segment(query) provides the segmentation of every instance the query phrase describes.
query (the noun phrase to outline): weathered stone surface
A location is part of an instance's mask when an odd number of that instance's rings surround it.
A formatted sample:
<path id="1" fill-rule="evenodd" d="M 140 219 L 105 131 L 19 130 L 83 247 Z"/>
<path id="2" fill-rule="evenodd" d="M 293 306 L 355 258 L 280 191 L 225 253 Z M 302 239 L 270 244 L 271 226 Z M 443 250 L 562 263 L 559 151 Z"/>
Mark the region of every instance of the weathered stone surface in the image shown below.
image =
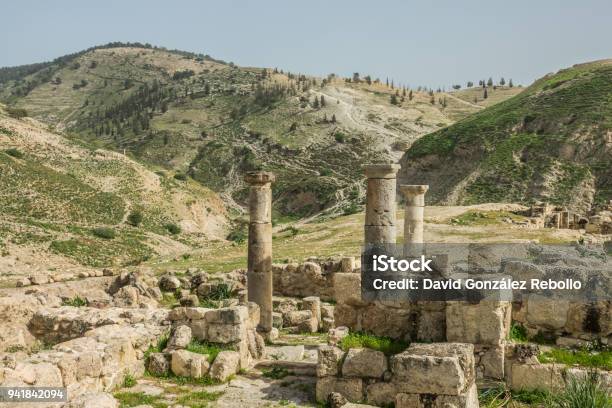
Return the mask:
<path id="1" fill-rule="evenodd" d="M 246 329 L 246 325 L 234 324 L 221 324 L 212 323 L 208 324 L 207 339 L 212 342 L 217 343 L 227 343 L 236 342 L 241 340 L 245 334 Z"/>
<path id="2" fill-rule="evenodd" d="M 190 307 L 195 307 L 199 306 L 199 299 L 197 295 L 193 294 L 189 294 L 180 298 L 179 302 L 181 306 Z"/>
<path id="3" fill-rule="evenodd" d="M 361 329 L 359 322 L 359 315 L 358 311 L 355 307 L 344 304 L 339 304 L 335 306 L 334 314 L 334 318 L 336 326 L 343 327 L 349 327 L 357 331 Z"/>
<path id="4" fill-rule="evenodd" d="M 513 390 L 530 389 L 542 389 L 547 390 L 558 389 L 564 385 L 563 374 L 564 366 L 552 364 L 537 364 L 531 365 L 516 363 L 512 365 L 510 386 Z"/>
<path id="5" fill-rule="evenodd" d="M 328 335 L 328 340 L 330 344 L 334 345 L 338 344 L 341 340 L 349 334 L 349 328 L 345 326 L 340 326 L 329 330 Z"/>
<path id="6" fill-rule="evenodd" d="M 348 402 L 346 398 L 341 394 L 336 392 L 333 392 L 328 395 L 327 402 L 330 408 L 340 408 L 345 406 Z"/>
<path id="7" fill-rule="evenodd" d="M 283 316 L 282 314 L 277 312 L 273 312 L 272 316 L 273 318 L 273 327 L 280 329 L 283 327 Z"/>
<path id="8" fill-rule="evenodd" d="M 240 367 L 240 356 L 238 352 L 232 351 L 223 351 L 218 354 L 213 363 L 210 369 L 210 377 L 216 380 L 221 381 L 226 381 L 230 376 L 235 374 Z"/>
<path id="9" fill-rule="evenodd" d="M 560 329 L 564 327 L 567 321 L 568 312 L 570 304 L 568 300 L 562 299 L 553 299 L 538 295 L 532 295 L 529 296 L 527 307 L 527 320 L 529 324 L 537 327 L 541 327 L 549 329 Z"/>
<path id="10" fill-rule="evenodd" d="M 307 321 L 313 317 L 311 311 L 307 310 L 301 310 L 299 311 L 293 311 L 289 312 L 283 316 L 284 320 L 283 324 L 286 327 L 291 327 L 298 326 Z"/>
<path id="11" fill-rule="evenodd" d="M 342 368 L 342 375 L 345 377 L 362 377 L 381 378 L 383 374 L 387 369 L 387 361 L 386 356 L 382 352 L 366 348 L 354 348 L 349 350 L 344 359 L 344 362 Z"/>
<path id="12" fill-rule="evenodd" d="M 477 389 L 474 383 L 466 392 L 456 396 L 442 395 L 426 395 L 400 393 L 396 395 L 395 404 L 395 408 L 478 408 L 479 406 Z"/>
<path id="13" fill-rule="evenodd" d="M 458 395 L 465 391 L 474 381 L 474 368 L 473 345 L 456 343 L 434 343 L 430 344 L 413 344 L 405 351 L 391 357 L 391 369 L 394 381 L 400 392 L 423 394 L 423 393 L 453 395 Z"/>
<path id="14" fill-rule="evenodd" d="M 324 318 L 334 318 L 334 309 L 335 309 L 334 305 L 325 304 L 321 304 L 321 317 Z"/>
<path id="15" fill-rule="evenodd" d="M 378 382 L 370 384 L 366 388 L 366 401 L 371 404 L 378 406 L 388 406 L 395 402 L 395 397 L 397 393 L 397 389 L 393 383 L 385 382 Z"/>
<path id="16" fill-rule="evenodd" d="M 344 396 L 348 401 L 355 402 L 363 400 L 363 380 L 359 378 L 322 377 L 317 380 L 316 391 L 316 400 L 319 402 L 326 402 L 330 393 L 337 392 Z"/>
<path id="17" fill-rule="evenodd" d="M 321 321 L 322 317 L 321 308 L 321 302 L 319 297 L 313 296 L 303 298 L 302 303 L 302 309 L 311 311 L 312 317 L 316 319 L 318 325 Z"/>
<path id="18" fill-rule="evenodd" d="M 150 373 L 155 376 L 166 376 L 170 369 L 170 363 L 168 357 L 163 353 L 150 353 L 148 360 L 148 364 L 147 368 Z"/>
<path id="19" fill-rule="evenodd" d="M 329 346 L 325 345 L 318 348 L 318 359 L 316 372 L 318 377 L 332 376 L 336 376 L 339 372 L 339 366 L 343 356 L 344 352 L 339 348 L 334 346 Z"/>
<path id="20" fill-rule="evenodd" d="M 500 344 L 507 338 L 511 317 L 511 305 L 507 302 L 483 302 L 476 304 L 470 304 L 463 302 L 448 302 L 446 310 L 446 329 L 447 341 L 452 342 L 463 342 L 477 344 L 482 344 L 495 345 Z"/>
<path id="21" fill-rule="evenodd" d="M 111 394 L 99 392 L 89 392 L 82 395 L 78 396 L 73 400 L 67 403 L 63 408 L 115 408 L 119 407 L 119 403 Z"/>
<path id="22" fill-rule="evenodd" d="M 245 323 L 249 316 L 248 309 L 246 306 L 232 306 L 234 307 L 229 307 L 217 309 L 212 309 L 206 313 L 206 317 L 207 321 L 211 323 L 222 324 L 238 324 Z"/>
<path id="23" fill-rule="evenodd" d="M 176 350 L 171 352 L 171 370 L 175 375 L 195 378 L 199 378 L 207 374 L 210 366 L 208 362 L 208 356 L 190 352 L 185 350 Z"/>
<path id="24" fill-rule="evenodd" d="M 49 283 L 49 276 L 45 274 L 36 274 L 29 277 L 30 281 L 32 285 L 43 285 Z"/>
<path id="25" fill-rule="evenodd" d="M 185 325 L 180 325 L 175 328 L 167 344 L 167 350 L 185 349 L 188 346 L 192 339 L 192 330 L 189 326 Z"/>
<path id="26" fill-rule="evenodd" d="M 346 273 L 352 273 L 355 268 L 355 258 L 353 257 L 343 257 L 341 260 L 341 272 Z"/>
<path id="27" fill-rule="evenodd" d="M 297 326 L 298 332 L 303 333 L 316 333 L 318 330 L 318 321 L 316 318 L 312 317 L 302 322 Z"/>
<path id="28" fill-rule="evenodd" d="M 336 301 L 338 305 L 345 304 L 353 306 L 360 306 L 365 305 L 361 298 L 361 275 L 353 273 L 336 273 L 333 278 L 334 292 Z"/>
<path id="29" fill-rule="evenodd" d="M 163 275 L 159 280 L 159 286 L 162 291 L 169 292 L 173 292 L 180 288 L 181 284 L 180 280 L 176 277 L 171 275 Z"/>
<path id="30" fill-rule="evenodd" d="M 335 320 L 332 318 L 326 317 L 322 319 L 321 325 L 321 329 L 323 332 L 327 332 L 335 327 Z"/>
<path id="31" fill-rule="evenodd" d="M 484 376 L 488 378 L 503 379 L 504 377 L 504 356 L 505 346 L 494 346 L 487 349 L 481 357 L 480 363 L 483 367 L 484 371 Z"/>

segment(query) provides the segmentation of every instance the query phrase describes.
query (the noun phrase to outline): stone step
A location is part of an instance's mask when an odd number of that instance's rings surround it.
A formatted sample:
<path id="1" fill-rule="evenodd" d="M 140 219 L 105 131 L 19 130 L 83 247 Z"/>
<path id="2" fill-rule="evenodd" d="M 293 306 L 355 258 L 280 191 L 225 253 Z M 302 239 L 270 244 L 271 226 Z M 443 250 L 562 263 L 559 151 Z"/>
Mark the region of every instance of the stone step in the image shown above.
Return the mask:
<path id="1" fill-rule="evenodd" d="M 316 369 L 317 363 L 310 361 L 298 361 L 276 360 L 263 360 L 256 363 L 254 367 L 260 370 L 271 370 L 275 368 L 287 370 L 289 372 L 295 375 L 302 376 L 316 376 Z"/>

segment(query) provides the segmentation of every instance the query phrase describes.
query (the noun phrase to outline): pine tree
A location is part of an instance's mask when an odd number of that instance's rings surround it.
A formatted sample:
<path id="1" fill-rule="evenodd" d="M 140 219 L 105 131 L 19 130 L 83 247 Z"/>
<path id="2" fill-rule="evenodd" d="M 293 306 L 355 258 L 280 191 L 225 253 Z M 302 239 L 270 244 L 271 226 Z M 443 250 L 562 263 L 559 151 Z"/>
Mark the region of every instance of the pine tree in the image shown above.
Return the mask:
<path id="1" fill-rule="evenodd" d="M 491 87 L 492 85 L 493 87 L 493 81 L 492 77 L 490 77 L 487 82 L 487 86 Z"/>
<path id="2" fill-rule="evenodd" d="M 509 84 L 507 85 L 511 88 L 513 87 L 513 83 L 512 79 L 509 79 Z"/>
<path id="3" fill-rule="evenodd" d="M 397 96 L 394 94 L 392 94 L 390 98 L 390 103 L 393 105 L 397 105 L 398 103 Z"/>
<path id="4" fill-rule="evenodd" d="M 483 99 L 487 99 L 488 97 L 488 93 L 486 87 L 484 90 Z"/>
<path id="5" fill-rule="evenodd" d="M 433 105 L 435 105 L 435 97 L 432 95 L 430 99 L 430 103 Z"/>
<path id="6" fill-rule="evenodd" d="M 333 114 L 331 119 L 331 123 L 336 123 L 336 118 L 335 114 Z"/>
<path id="7" fill-rule="evenodd" d="M 320 98 L 320 103 L 321 107 L 325 107 L 326 106 L 326 102 L 324 97 L 322 94 Z"/>
<path id="8" fill-rule="evenodd" d="M 319 107 L 319 100 L 317 96 L 314 97 L 313 106 L 316 109 L 320 108 Z"/>
<path id="9" fill-rule="evenodd" d="M 504 86 L 506 82 L 505 81 L 504 77 L 501 77 L 499 84 L 502 86 Z"/>
<path id="10" fill-rule="evenodd" d="M 413 92 L 414 91 L 410 90 L 408 96 L 409 101 L 412 101 L 413 97 Z"/>

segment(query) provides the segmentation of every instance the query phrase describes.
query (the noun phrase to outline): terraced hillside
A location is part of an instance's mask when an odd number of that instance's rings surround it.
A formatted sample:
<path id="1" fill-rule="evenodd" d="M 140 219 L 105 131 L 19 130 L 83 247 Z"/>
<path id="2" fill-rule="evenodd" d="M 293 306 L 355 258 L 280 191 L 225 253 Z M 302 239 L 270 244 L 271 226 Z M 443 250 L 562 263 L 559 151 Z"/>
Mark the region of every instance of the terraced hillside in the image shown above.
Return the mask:
<path id="1" fill-rule="evenodd" d="M 425 136 L 414 143 L 401 160 L 403 167 L 400 179 L 404 182 L 429 184 L 428 200 L 433 203 L 456 204 L 470 204 L 490 202 L 507 202 L 528 203 L 539 200 L 567 206 L 576 210 L 586 210 L 594 203 L 612 200 L 612 59 L 574 66 L 541 78 L 520 94 L 466 118 L 453 125 Z"/>
<path id="2" fill-rule="evenodd" d="M 200 55 L 136 45 L 111 44 L 66 57 L 48 64 L 5 69 L 0 74 L 0 98 L 13 106 L 26 109 L 29 115 L 73 136 L 121 152 L 125 149 L 141 159 L 176 173 L 179 178 L 190 177 L 221 194 L 227 204 L 240 211 L 245 195 L 242 177 L 245 171 L 260 168 L 276 172 L 278 181 L 274 189 L 277 218 L 288 216 L 296 218 L 319 214 L 335 215 L 357 211 L 364 198 L 361 167 L 365 162 L 394 161 L 420 136 L 446 126 L 458 119 L 482 109 L 481 102 L 469 102 L 453 94 L 405 91 L 364 76 L 349 80 L 331 75 L 323 79 L 272 69 L 240 67 Z M 516 88 L 510 91 L 500 91 L 500 100 L 517 92 Z"/>
<path id="3" fill-rule="evenodd" d="M 122 154 L 106 150 L 86 147 L 47 130 L 41 123 L 29 118 L 16 119 L 9 116 L 4 106 L 0 104 L 0 248 L 1 254 L 0 269 L 4 279 L 16 273 L 23 274 L 32 268 L 55 269 L 70 266 L 105 266 L 135 264 L 156 254 L 180 254 L 188 248 L 198 247 L 214 239 L 225 237 L 227 228 L 225 206 L 217 195 L 194 181 L 176 180 L 164 171 L 155 172 Z"/>

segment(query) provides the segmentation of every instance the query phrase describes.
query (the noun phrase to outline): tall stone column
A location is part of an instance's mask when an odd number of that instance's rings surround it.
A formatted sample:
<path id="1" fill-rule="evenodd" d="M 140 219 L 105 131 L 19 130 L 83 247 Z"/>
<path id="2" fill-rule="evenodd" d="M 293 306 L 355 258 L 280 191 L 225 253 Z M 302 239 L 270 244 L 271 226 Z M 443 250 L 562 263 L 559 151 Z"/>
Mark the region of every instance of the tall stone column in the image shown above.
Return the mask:
<path id="1" fill-rule="evenodd" d="M 392 244 L 396 244 L 396 176 L 400 166 L 396 164 L 373 164 L 365 167 L 365 173 L 367 178 L 366 209 L 364 231 L 364 243 L 366 247 L 369 245 Z"/>
<path id="2" fill-rule="evenodd" d="M 427 185 L 400 185 L 400 192 L 404 195 L 405 203 L 404 234 L 404 256 L 419 256 L 422 252 L 422 245 L 424 241 L 423 234 L 424 218 L 425 194 L 430 186 Z"/>
<path id="3" fill-rule="evenodd" d="M 275 181 L 275 175 L 269 172 L 258 171 L 246 173 L 245 180 L 250 185 L 249 202 L 249 211 L 250 215 L 248 239 L 248 267 L 247 276 L 248 300 L 256 303 L 260 309 L 260 321 L 258 329 L 266 334 L 272 330 L 272 306 L 273 286 L 272 263 L 272 225 L 271 220 L 272 204 L 271 183 Z"/>

